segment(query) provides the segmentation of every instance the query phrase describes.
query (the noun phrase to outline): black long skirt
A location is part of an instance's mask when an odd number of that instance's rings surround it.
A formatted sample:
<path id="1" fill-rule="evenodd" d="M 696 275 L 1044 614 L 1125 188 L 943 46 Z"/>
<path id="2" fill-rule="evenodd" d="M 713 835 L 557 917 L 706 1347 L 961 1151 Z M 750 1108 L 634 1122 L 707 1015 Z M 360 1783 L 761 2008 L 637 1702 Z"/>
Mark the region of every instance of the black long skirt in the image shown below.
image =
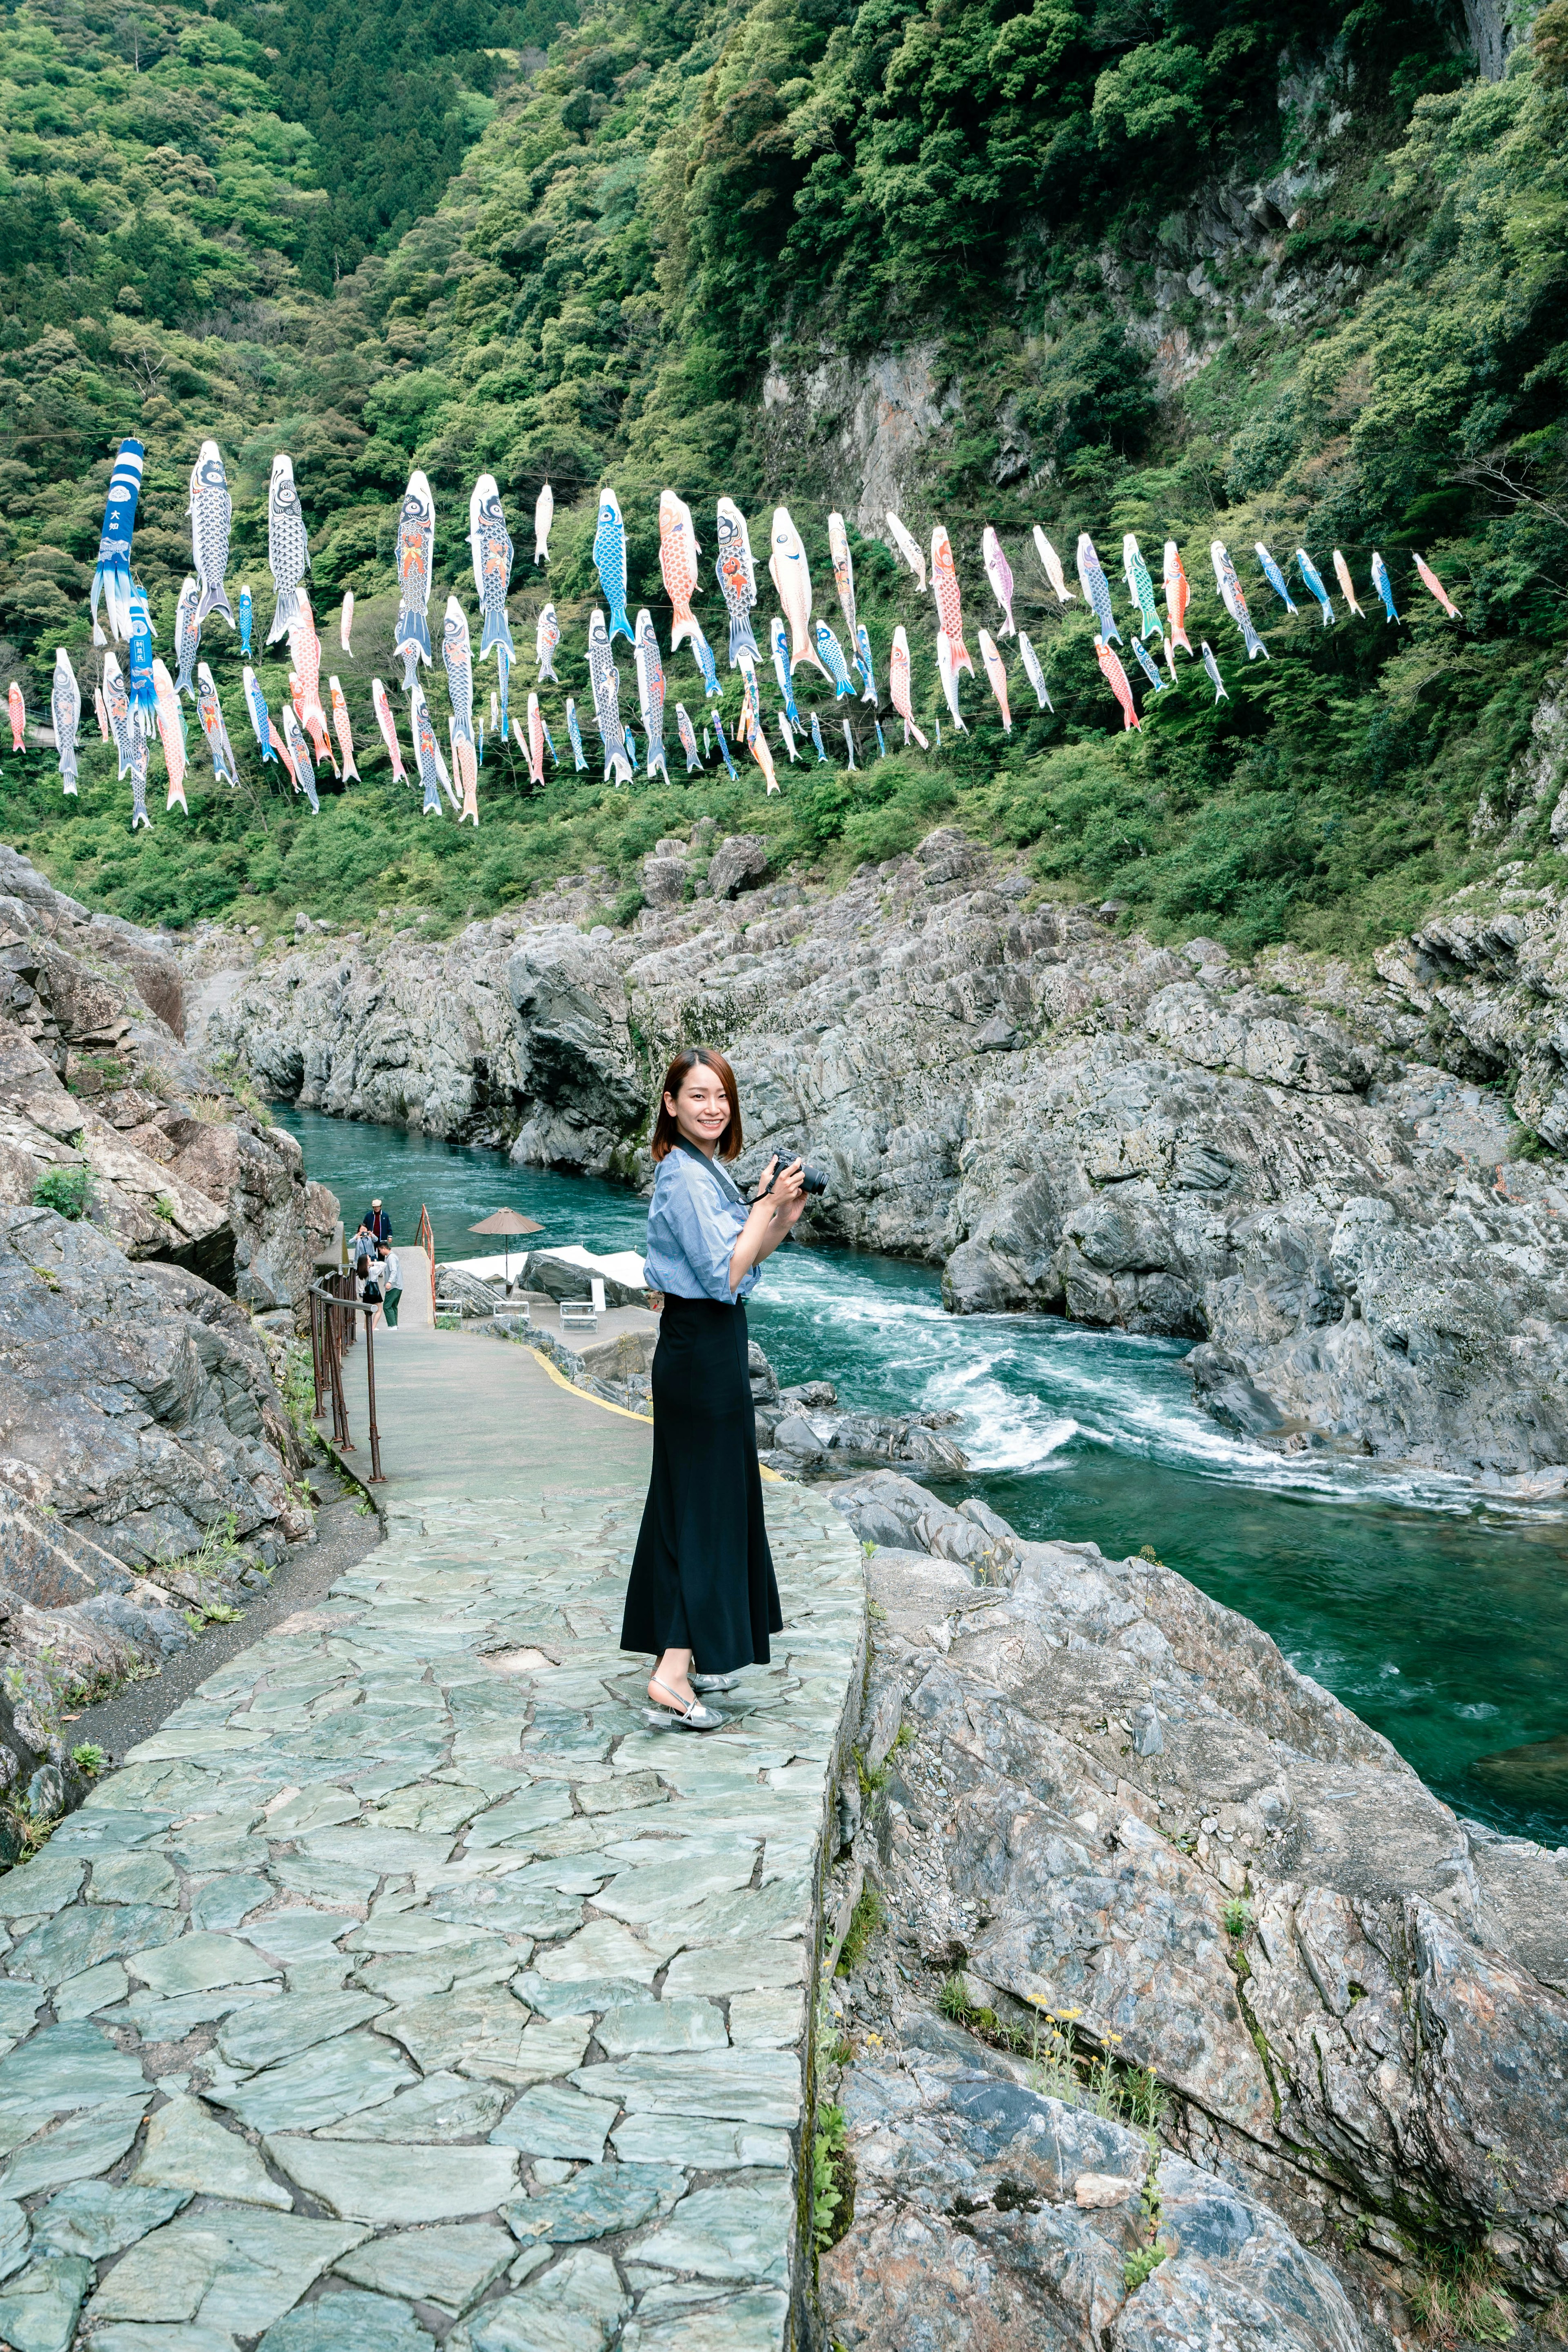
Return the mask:
<path id="1" fill-rule="evenodd" d="M 621 1647 L 657 1655 L 670 1648 L 690 1648 L 700 1672 L 724 1673 L 770 1659 L 769 1635 L 784 1628 L 778 1591 L 764 1524 L 744 1307 L 666 1295 L 651 1374 L 654 1428 L 652 1472 L 626 1600 Z"/>

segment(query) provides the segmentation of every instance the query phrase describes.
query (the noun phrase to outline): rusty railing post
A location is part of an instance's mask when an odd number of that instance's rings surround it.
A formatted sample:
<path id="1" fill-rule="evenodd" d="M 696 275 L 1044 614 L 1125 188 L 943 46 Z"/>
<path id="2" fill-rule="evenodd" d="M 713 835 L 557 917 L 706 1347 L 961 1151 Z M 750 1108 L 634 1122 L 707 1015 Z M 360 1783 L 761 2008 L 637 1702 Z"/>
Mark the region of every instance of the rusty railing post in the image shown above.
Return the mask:
<path id="1" fill-rule="evenodd" d="M 379 1436 L 375 1408 L 373 1328 L 376 1308 L 373 1306 L 365 1308 L 365 1336 L 368 1411 L 371 1454 L 371 1483 L 384 1483 L 379 1449 Z"/>
<path id="2" fill-rule="evenodd" d="M 334 1426 L 334 1440 L 344 1452 L 354 1450 L 349 1428 L 343 1381 L 342 1354 L 342 1337 L 337 1314 L 329 1316 L 331 1336 L 330 1362 L 331 1381 Z M 334 1307 L 341 1302 L 333 1301 Z"/>
<path id="3" fill-rule="evenodd" d="M 316 1419 L 321 1416 L 324 1399 L 331 1401 L 333 1444 L 342 1453 L 355 1451 L 350 1431 L 342 1360 L 345 1339 L 342 1324 L 348 1324 L 347 1343 L 352 1344 L 358 1312 L 364 1311 L 367 1397 L 371 1460 L 369 1483 L 384 1483 L 375 1393 L 373 1326 L 379 1308 L 353 1296 L 352 1278 L 331 1276 L 310 1286 L 312 1365 L 316 1389 Z"/>
<path id="4" fill-rule="evenodd" d="M 419 1247 L 426 1253 L 429 1276 L 432 1323 L 437 1314 L 437 1294 L 433 1228 L 428 1215 L 427 1207 L 422 1203 L 417 1239 Z"/>
<path id="5" fill-rule="evenodd" d="M 313 1281 L 309 1291 L 314 1402 L 312 1420 L 320 1420 L 322 1412 L 322 1371 L 321 1344 L 321 1307 L 316 1286 Z"/>

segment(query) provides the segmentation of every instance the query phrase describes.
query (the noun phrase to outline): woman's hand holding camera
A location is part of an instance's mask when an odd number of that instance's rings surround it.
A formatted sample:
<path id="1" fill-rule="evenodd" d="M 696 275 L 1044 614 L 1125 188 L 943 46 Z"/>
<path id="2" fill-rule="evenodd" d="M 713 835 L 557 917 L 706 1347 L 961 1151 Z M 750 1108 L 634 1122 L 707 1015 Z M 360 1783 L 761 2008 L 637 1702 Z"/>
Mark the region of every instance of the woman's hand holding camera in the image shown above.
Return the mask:
<path id="1" fill-rule="evenodd" d="M 776 1154 L 764 1174 L 754 1206 L 767 1205 L 773 1223 L 787 1233 L 798 1221 L 807 1204 L 804 1187 L 804 1162 L 798 1158 L 782 1168 Z"/>
<path id="2" fill-rule="evenodd" d="M 737 1289 L 747 1273 L 783 1243 L 798 1222 L 806 1204 L 803 1162 L 797 1159 L 781 1170 L 776 1155 L 770 1162 L 735 1246 L 729 1269 L 731 1290 Z"/>

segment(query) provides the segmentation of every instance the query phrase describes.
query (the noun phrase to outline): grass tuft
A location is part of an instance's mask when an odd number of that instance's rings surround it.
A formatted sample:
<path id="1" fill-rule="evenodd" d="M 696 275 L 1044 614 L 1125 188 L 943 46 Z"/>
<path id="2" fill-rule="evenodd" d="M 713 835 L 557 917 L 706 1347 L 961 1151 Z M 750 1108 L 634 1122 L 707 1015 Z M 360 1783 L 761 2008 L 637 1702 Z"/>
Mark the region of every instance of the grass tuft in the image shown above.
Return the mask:
<path id="1" fill-rule="evenodd" d="M 1432 2244 L 1424 2249 L 1415 2278 L 1407 2294 L 1410 2305 L 1419 2326 L 1433 2342 L 1447 2347 L 1466 2343 L 1498 2346 L 1510 2341 L 1517 2330 L 1512 2305 L 1500 2285 L 1500 2273 L 1494 2257 L 1482 2248 L 1450 2242 Z"/>
<path id="2" fill-rule="evenodd" d="M 853 1973 L 863 1958 L 870 1938 L 883 1921 L 884 1909 L 879 1893 L 870 1881 L 867 1879 L 857 1900 L 838 1960 L 836 1974 L 847 1977 Z"/>

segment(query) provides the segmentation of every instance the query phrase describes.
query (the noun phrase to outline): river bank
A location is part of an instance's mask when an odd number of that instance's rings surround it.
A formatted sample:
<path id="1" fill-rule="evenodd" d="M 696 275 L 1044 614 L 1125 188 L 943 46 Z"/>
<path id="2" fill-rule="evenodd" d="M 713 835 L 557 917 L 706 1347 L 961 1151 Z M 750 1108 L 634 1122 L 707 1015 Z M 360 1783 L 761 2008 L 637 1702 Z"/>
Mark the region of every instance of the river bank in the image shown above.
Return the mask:
<path id="1" fill-rule="evenodd" d="M 1568 1801 L 1545 1768 L 1477 1769 L 1485 1758 L 1548 1740 L 1562 1727 L 1562 1690 L 1568 1673 L 1568 1526 L 1552 1506 L 1525 1508 L 1479 1494 L 1463 1481 L 1335 1458 L 1278 1456 L 1220 1429 L 1194 1404 L 1177 1344 L 1031 1315 L 954 1318 L 944 1311 L 935 1269 L 858 1250 L 793 1247 L 774 1259 L 751 1308 L 751 1328 L 785 1384 L 829 1377 L 847 1405 L 884 1414 L 952 1410 L 971 1472 L 962 1482 L 931 1482 L 947 1499 L 980 1498 L 1030 1538 L 1093 1541 L 1113 1558 L 1151 1546 L 1162 1559 L 1274 1635 L 1288 1656 L 1378 1729 L 1458 1812 L 1554 1845 L 1568 1836 Z M 381 1192 L 404 1235 L 428 1205 L 439 1256 L 468 1256 L 478 1245 L 467 1228 L 502 1203 L 542 1221 L 541 1244 L 578 1242 L 602 1251 L 641 1247 L 647 1209 L 630 1187 L 512 1163 L 500 1151 L 279 1104 L 276 1114 L 352 1213 Z"/>
<path id="2" fill-rule="evenodd" d="M 628 930 L 611 926 L 602 883 L 591 876 L 445 942 L 422 942 L 416 929 L 327 937 L 305 917 L 293 946 L 198 929 L 184 952 L 197 1018 L 213 1049 L 237 1055 L 269 1096 L 506 1149 L 517 1164 L 639 1178 L 652 1093 L 668 1051 L 697 1034 L 725 1047 L 748 1105 L 747 1179 L 773 1150 L 809 1146 L 829 1181 L 810 1218 L 813 1235 L 940 1265 L 944 1302 L 958 1314 L 1029 1309 L 1127 1334 L 1183 1340 L 1197 1401 L 1218 1425 L 1280 1453 L 1383 1461 L 1455 1474 L 1522 1498 L 1562 1492 L 1568 1476 L 1568 1185 L 1499 1087 L 1477 1083 L 1468 1037 L 1458 1070 L 1438 1059 L 1453 1030 L 1389 982 L 1279 947 L 1244 964 L 1202 936 L 1175 950 L 1115 932 L 1116 910 L 1038 903 L 1031 877 L 946 827 L 909 856 L 862 868 L 840 889 L 767 877 L 765 845 L 748 835 L 714 845 L 701 826 L 649 856 L 646 906 Z"/>
<path id="3" fill-rule="evenodd" d="M 835 1488 L 834 1502 L 867 1544 L 875 1643 L 839 1884 L 877 1885 L 881 1919 L 837 1999 L 839 2098 L 857 2186 L 853 2228 L 823 2264 L 823 2295 L 834 2336 L 869 2352 L 1064 2341 L 1121 2347 L 1238 2342 L 1215 2308 L 1226 2262 L 1240 2256 L 1258 2288 L 1290 2276 L 1289 2320 L 1259 2311 L 1251 2346 L 1498 2342 L 1558 2338 L 1564 2314 L 1561 2084 L 1568 2052 L 1567 1856 L 1458 1821 L 1363 1723 L 1287 1663 L 1265 1635 L 1154 1560 L 1108 1559 L 1089 1544 L 1026 1542 L 990 1514 L 946 1510 L 916 1483 L 881 1472 Z M 1322 2256 L 1356 2305 L 1346 2311 L 1300 2249 Z"/>

